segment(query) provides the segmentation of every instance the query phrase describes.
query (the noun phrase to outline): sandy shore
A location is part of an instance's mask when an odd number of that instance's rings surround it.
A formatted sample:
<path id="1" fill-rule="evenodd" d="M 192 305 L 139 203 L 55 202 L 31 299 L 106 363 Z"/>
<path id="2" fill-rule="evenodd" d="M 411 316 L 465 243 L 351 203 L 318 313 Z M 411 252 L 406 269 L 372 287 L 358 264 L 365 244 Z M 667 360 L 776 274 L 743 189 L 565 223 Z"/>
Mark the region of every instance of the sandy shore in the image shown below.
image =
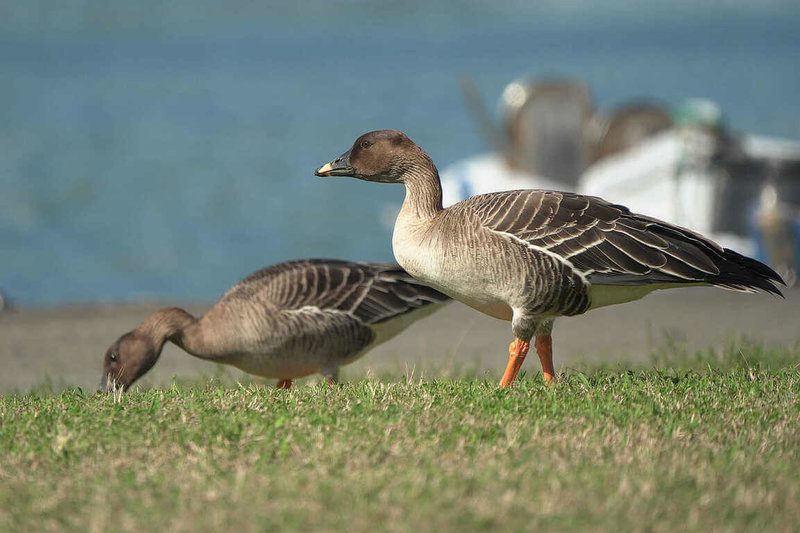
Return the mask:
<path id="1" fill-rule="evenodd" d="M 655 346 L 662 345 L 665 334 L 684 341 L 690 350 L 720 345 L 733 336 L 744 336 L 773 345 L 800 345 L 800 289 L 787 290 L 785 300 L 765 295 L 748 295 L 715 289 L 681 289 L 654 294 L 640 301 L 593 311 L 585 315 L 557 321 L 554 332 L 555 366 L 561 368 L 587 361 L 648 360 Z M 76 385 L 92 388 L 99 382 L 102 357 L 107 347 L 117 336 L 133 328 L 161 305 L 144 304 L 12 310 L 0 312 L 0 392 L 23 390 L 49 381 L 58 387 Z M 344 369 L 343 378 L 362 376 L 367 372 L 396 372 L 398 376 L 413 368 L 416 376 L 430 368 L 455 367 L 485 370 L 492 376 L 505 366 L 507 355 L 506 348 L 511 339 L 509 324 L 482 315 L 458 303 L 453 303 L 429 318 L 417 323 L 393 340 L 377 348 L 360 361 Z M 195 359 L 169 344 L 154 370 L 142 381 L 143 385 L 171 383 L 173 376 L 189 379 L 218 372 L 216 365 Z M 193 304 L 185 308 L 196 315 L 202 314 L 208 306 Z M 523 368 L 530 372 L 540 369 L 534 356 Z M 228 371 L 235 378 L 242 375 L 237 369 Z"/>

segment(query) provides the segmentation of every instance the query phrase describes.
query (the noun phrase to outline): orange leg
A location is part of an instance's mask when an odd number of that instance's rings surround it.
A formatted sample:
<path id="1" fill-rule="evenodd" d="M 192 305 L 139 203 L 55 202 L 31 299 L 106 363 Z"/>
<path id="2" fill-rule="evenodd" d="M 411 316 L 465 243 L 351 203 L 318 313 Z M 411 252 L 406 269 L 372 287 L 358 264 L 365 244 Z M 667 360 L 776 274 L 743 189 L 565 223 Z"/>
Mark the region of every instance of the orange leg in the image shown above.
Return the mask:
<path id="1" fill-rule="evenodd" d="M 552 338 L 549 334 L 545 336 L 535 336 L 535 347 L 541 363 L 545 381 L 549 383 L 553 381 L 555 376 L 552 358 Z"/>
<path id="2" fill-rule="evenodd" d="M 283 379 L 278 381 L 277 386 L 278 389 L 290 389 L 292 384 L 292 379 Z"/>
<path id="3" fill-rule="evenodd" d="M 510 387 L 516 377 L 519 370 L 528 352 L 530 344 L 529 342 L 517 339 L 509 345 L 509 361 L 506 369 L 500 384 L 503 387 Z"/>

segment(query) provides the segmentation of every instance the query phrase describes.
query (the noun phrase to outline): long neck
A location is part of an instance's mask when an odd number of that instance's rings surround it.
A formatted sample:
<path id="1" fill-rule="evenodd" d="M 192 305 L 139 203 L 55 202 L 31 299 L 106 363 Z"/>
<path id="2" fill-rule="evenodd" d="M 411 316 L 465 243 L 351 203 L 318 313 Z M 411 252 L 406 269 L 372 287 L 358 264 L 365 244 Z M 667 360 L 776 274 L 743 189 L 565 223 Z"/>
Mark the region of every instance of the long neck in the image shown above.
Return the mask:
<path id="1" fill-rule="evenodd" d="M 423 157 L 413 166 L 405 172 L 403 177 L 406 188 L 406 195 L 402 210 L 405 215 L 424 220 L 432 218 L 443 209 L 442 202 L 442 189 L 437 169 L 427 154 L 422 153 Z"/>
<path id="2" fill-rule="evenodd" d="M 139 327 L 139 331 L 151 338 L 156 348 L 156 358 L 158 358 L 165 342 L 170 341 L 195 357 L 225 363 L 232 349 L 229 336 L 225 335 L 226 330 L 230 329 L 230 317 L 214 315 L 214 308 L 199 320 L 181 308 L 165 308 L 154 313 Z M 247 325 L 247 319 L 236 317 L 235 322 Z"/>
<path id="3" fill-rule="evenodd" d="M 183 348 L 183 332 L 190 326 L 197 323 L 196 319 L 184 310 L 179 308 L 164 308 L 150 315 L 137 329 L 142 334 L 152 340 L 159 354 L 164 344 L 167 340 L 171 341 Z"/>

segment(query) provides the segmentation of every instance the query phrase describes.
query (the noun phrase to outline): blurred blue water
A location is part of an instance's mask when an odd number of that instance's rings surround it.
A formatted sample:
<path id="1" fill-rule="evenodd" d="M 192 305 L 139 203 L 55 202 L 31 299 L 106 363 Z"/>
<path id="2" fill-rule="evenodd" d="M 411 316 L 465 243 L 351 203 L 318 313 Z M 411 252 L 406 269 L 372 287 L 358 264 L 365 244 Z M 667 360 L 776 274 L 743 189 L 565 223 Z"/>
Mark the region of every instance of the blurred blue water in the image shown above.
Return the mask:
<path id="1" fill-rule="evenodd" d="M 426 149 L 441 167 L 483 149 L 481 139 L 458 94 L 458 77 L 470 73 L 492 106 L 506 82 L 525 73 L 577 76 L 589 82 L 600 107 L 646 95 L 672 105 L 691 95 L 716 99 L 732 127 L 748 132 L 800 138 L 800 9 L 796 2 L 713 2 L 608 2 L 440 2 L 377 3 L 312 1 L 286 5 L 205 0 L 197 2 L 40 2 L 0 5 L 0 288 L 17 302 L 33 305 L 148 298 L 171 299 L 213 299 L 239 278 L 262 266 L 295 257 L 322 256 L 364 260 L 390 260 L 390 228 L 379 220 L 403 199 L 401 188 L 311 176 L 316 167 L 344 151 L 358 134 L 377 128 L 401 128 Z"/>

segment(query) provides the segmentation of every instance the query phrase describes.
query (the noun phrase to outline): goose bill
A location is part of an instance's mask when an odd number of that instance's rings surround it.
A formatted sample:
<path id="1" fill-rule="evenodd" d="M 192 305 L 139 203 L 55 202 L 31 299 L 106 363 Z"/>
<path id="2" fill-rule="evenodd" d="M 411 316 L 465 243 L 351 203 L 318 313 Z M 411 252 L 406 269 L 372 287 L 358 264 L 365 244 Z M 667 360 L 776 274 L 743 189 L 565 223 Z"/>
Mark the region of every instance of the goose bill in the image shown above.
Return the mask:
<path id="1" fill-rule="evenodd" d="M 353 168 L 350 166 L 349 159 L 349 151 L 331 162 L 320 167 L 315 171 L 315 175 L 320 177 L 333 176 L 351 176 L 353 172 Z"/>
<path id="2" fill-rule="evenodd" d="M 108 373 L 103 372 L 102 376 L 100 381 L 98 390 L 104 393 L 108 393 L 113 387 L 112 382 L 113 384 L 113 380 Z"/>

